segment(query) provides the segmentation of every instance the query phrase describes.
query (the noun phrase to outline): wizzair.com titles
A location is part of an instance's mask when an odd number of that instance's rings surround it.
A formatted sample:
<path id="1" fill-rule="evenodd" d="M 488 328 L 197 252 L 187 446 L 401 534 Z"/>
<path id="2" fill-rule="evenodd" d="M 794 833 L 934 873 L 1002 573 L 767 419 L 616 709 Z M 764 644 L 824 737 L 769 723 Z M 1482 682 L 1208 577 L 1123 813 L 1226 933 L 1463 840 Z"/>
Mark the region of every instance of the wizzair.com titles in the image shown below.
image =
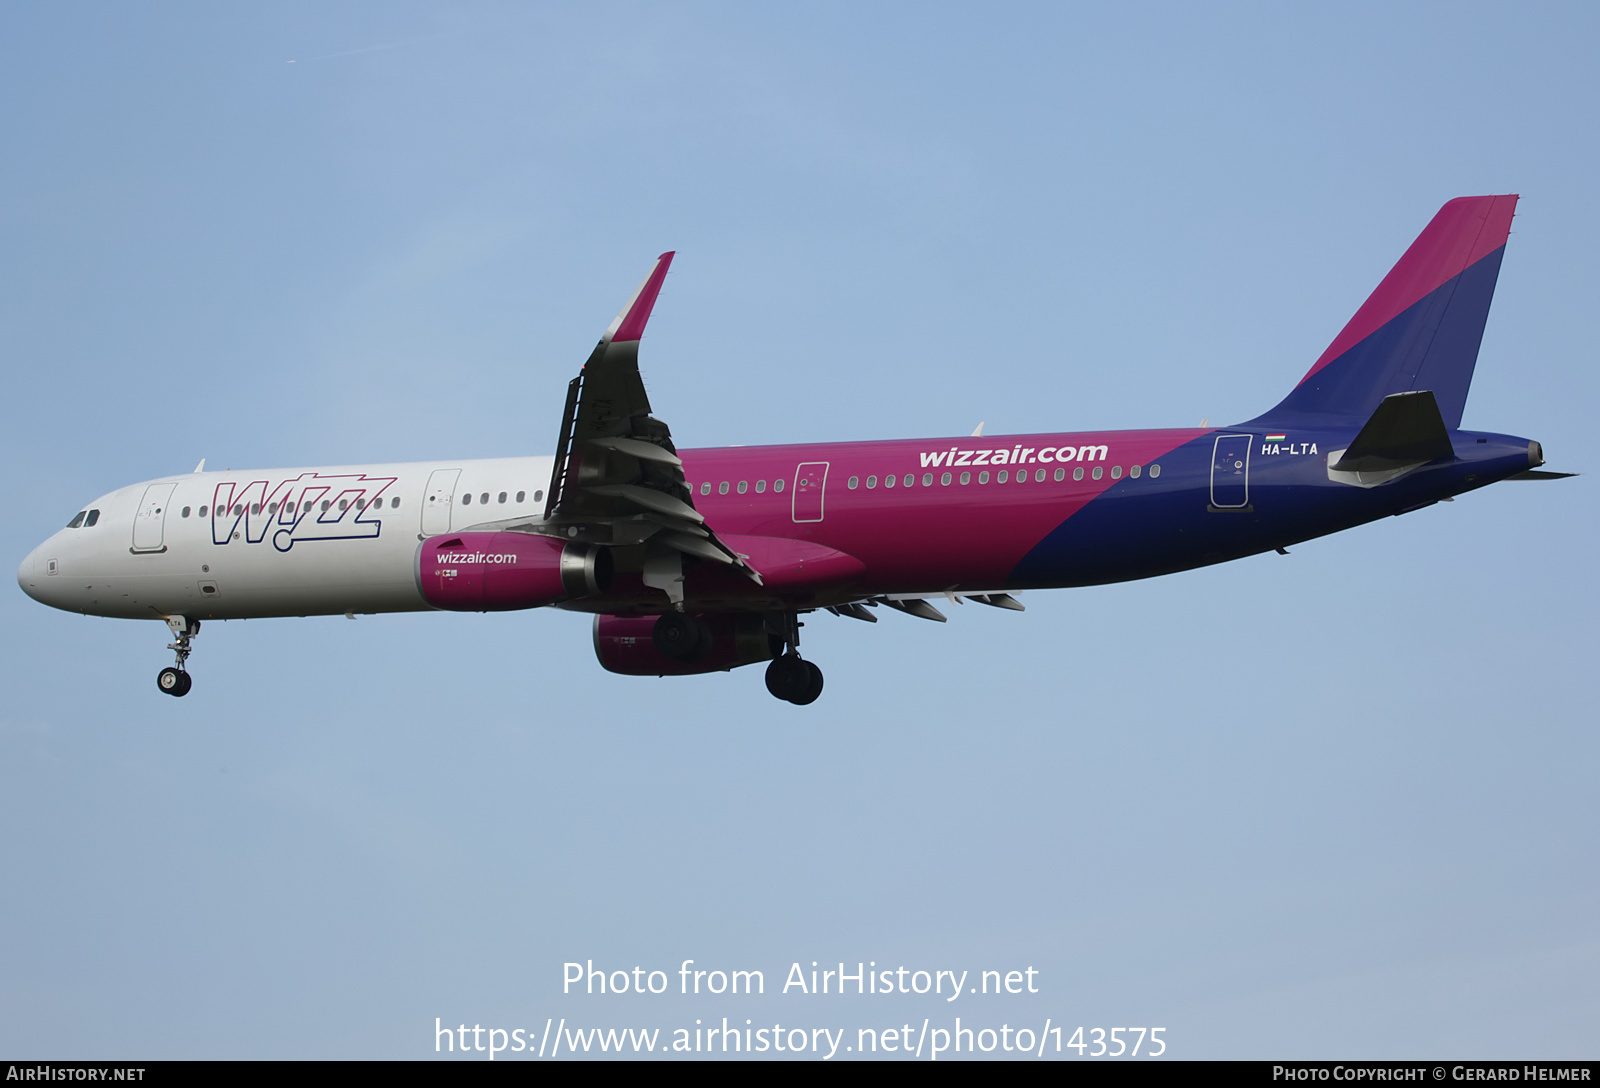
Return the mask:
<path id="1" fill-rule="evenodd" d="M 1023 447 L 1019 444 L 1009 449 L 962 450 L 955 446 L 946 451 L 920 453 L 921 467 L 959 467 L 1094 461 L 1105 461 L 1108 457 L 1108 444 L 1065 445 L 1058 447 Z"/>
<path id="2" fill-rule="evenodd" d="M 479 565 L 486 564 L 517 564 L 518 556 L 514 553 L 452 552 L 439 552 L 436 556 L 439 566 Z"/>

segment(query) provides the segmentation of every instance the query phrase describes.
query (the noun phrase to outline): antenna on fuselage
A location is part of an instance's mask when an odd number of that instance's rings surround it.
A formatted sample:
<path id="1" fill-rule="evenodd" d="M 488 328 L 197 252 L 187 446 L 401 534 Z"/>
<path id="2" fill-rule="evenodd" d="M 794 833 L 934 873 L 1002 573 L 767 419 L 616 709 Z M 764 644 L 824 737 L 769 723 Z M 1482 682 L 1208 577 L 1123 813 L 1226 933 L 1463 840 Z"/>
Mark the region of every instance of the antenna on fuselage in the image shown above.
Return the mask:
<path id="1" fill-rule="evenodd" d="M 193 471 L 194 474 L 202 473 L 204 469 L 206 459 L 202 458 Z"/>

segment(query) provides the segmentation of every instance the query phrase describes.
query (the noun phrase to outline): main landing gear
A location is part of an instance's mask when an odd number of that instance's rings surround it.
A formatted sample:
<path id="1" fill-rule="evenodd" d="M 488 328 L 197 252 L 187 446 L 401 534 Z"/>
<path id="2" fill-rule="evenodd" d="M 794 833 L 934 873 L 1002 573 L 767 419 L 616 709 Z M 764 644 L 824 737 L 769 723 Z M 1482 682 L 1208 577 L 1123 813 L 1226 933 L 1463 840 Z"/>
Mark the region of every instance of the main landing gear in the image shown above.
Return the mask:
<path id="1" fill-rule="evenodd" d="M 186 661 L 192 651 L 192 640 L 200 631 L 200 622 L 183 616 L 171 616 L 166 621 L 176 640 L 166 647 L 176 652 L 176 666 L 161 669 L 157 679 L 158 688 L 164 693 L 176 697 L 185 696 L 192 688 L 192 679 L 186 670 Z"/>
<path id="2" fill-rule="evenodd" d="M 771 659 L 765 674 L 766 686 L 775 697 L 799 705 L 809 705 L 820 696 L 824 685 L 823 674 L 816 664 L 801 658 L 798 652 L 800 622 L 796 612 L 772 612 L 762 616 Z M 712 629 L 703 618 L 676 611 L 662 614 L 651 627 L 654 649 L 667 659 L 688 664 L 703 662 L 712 651 L 714 640 Z M 760 649 L 748 656 L 736 656 L 730 663 L 727 657 L 719 658 L 725 668 L 759 661 Z M 744 654 L 743 643 L 739 643 L 733 653 Z M 716 667 L 712 662 L 703 667 L 708 669 Z"/>
<path id="3" fill-rule="evenodd" d="M 795 611 L 768 617 L 768 627 L 774 656 L 765 673 L 765 682 L 770 693 L 777 698 L 802 706 L 811 704 L 821 695 L 825 679 L 818 665 L 801 658 L 798 652 L 800 622 Z"/>
<path id="4" fill-rule="evenodd" d="M 821 694 L 824 684 L 824 678 L 821 670 L 816 664 L 802 659 L 796 652 L 790 651 L 774 659 L 766 669 L 765 680 L 769 692 L 777 698 L 802 706 L 814 702 Z"/>

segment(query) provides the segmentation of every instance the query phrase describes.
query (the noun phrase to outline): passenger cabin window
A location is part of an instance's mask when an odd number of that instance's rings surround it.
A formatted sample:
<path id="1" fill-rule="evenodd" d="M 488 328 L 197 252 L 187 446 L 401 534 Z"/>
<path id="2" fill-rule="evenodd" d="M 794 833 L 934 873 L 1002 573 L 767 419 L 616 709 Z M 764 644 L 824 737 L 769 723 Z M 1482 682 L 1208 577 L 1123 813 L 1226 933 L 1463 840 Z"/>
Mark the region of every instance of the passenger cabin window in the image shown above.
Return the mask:
<path id="1" fill-rule="evenodd" d="M 520 504 L 525 501 L 526 491 L 520 491 L 516 493 L 516 503 Z"/>
<path id="2" fill-rule="evenodd" d="M 1080 467 L 1078 467 L 1073 470 L 1073 477 L 1074 481 L 1081 481 L 1084 477 L 1084 470 Z"/>
<path id="3" fill-rule="evenodd" d="M 208 508 L 206 505 L 202 505 L 198 510 L 198 516 L 202 518 L 206 517 L 208 512 Z"/>
<path id="4" fill-rule="evenodd" d="M 756 481 L 755 490 L 757 494 L 761 494 L 765 493 L 767 487 L 767 483 L 764 479 Z"/>
<path id="5" fill-rule="evenodd" d="M 66 527 L 72 529 L 78 528 L 82 526 L 87 515 L 87 510 L 79 511 Z"/>
<path id="6" fill-rule="evenodd" d="M 462 499 L 463 505 L 470 505 L 472 502 L 472 495 L 469 493 L 464 494 Z"/>
<path id="7" fill-rule="evenodd" d="M 536 490 L 534 493 L 534 502 L 538 502 L 543 501 L 544 496 L 542 490 Z"/>
<path id="8" fill-rule="evenodd" d="M 190 517 L 191 513 L 191 507 L 187 506 L 184 506 L 181 511 L 181 515 L 184 519 Z"/>
<path id="9" fill-rule="evenodd" d="M 748 487 L 748 481 L 739 481 L 736 489 L 739 494 L 743 494 L 747 493 Z"/>
<path id="10" fill-rule="evenodd" d="M 711 492 L 712 486 L 710 482 L 704 482 L 701 484 L 700 493 L 703 495 L 709 495 Z"/>
<path id="11" fill-rule="evenodd" d="M 396 496 L 391 499 L 390 505 L 392 509 L 396 509 L 400 506 L 400 497 Z"/>
<path id="12" fill-rule="evenodd" d="M 480 496 L 480 500 L 481 504 L 488 504 L 490 497 L 489 493 L 485 492 Z"/>
<path id="13" fill-rule="evenodd" d="M 506 492 L 499 492 L 497 499 L 498 503 L 502 504 L 506 503 L 508 496 Z"/>
<path id="14" fill-rule="evenodd" d="M 1151 478 L 1158 478 L 1161 473 L 1161 467 L 1157 464 L 1152 464 L 1149 468 L 1149 474 Z"/>
<path id="15" fill-rule="evenodd" d="M 851 490 L 857 489 L 860 481 L 858 476 L 850 476 L 847 482 L 847 488 Z"/>

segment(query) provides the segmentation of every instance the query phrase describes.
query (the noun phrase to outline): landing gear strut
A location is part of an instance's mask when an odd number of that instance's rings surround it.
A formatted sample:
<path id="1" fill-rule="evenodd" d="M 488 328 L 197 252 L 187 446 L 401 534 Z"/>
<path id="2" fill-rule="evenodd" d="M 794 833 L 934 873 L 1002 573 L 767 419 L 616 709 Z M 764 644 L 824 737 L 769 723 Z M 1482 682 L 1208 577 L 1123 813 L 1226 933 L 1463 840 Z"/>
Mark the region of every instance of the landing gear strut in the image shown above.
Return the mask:
<path id="1" fill-rule="evenodd" d="M 789 612 L 769 617 L 768 624 L 774 656 L 766 671 L 765 680 L 769 692 L 777 698 L 802 706 L 814 702 L 821 694 L 824 684 L 823 673 L 817 665 L 801 658 L 798 652 L 800 623 L 797 613 Z"/>
<path id="2" fill-rule="evenodd" d="M 183 616 L 170 616 L 166 621 L 176 640 L 166 647 L 176 652 L 175 666 L 162 669 L 158 675 L 158 687 L 163 693 L 178 697 L 186 695 L 192 687 L 192 679 L 186 670 L 186 661 L 192 651 L 192 640 L 200 631 L 200 622 Z"/>

